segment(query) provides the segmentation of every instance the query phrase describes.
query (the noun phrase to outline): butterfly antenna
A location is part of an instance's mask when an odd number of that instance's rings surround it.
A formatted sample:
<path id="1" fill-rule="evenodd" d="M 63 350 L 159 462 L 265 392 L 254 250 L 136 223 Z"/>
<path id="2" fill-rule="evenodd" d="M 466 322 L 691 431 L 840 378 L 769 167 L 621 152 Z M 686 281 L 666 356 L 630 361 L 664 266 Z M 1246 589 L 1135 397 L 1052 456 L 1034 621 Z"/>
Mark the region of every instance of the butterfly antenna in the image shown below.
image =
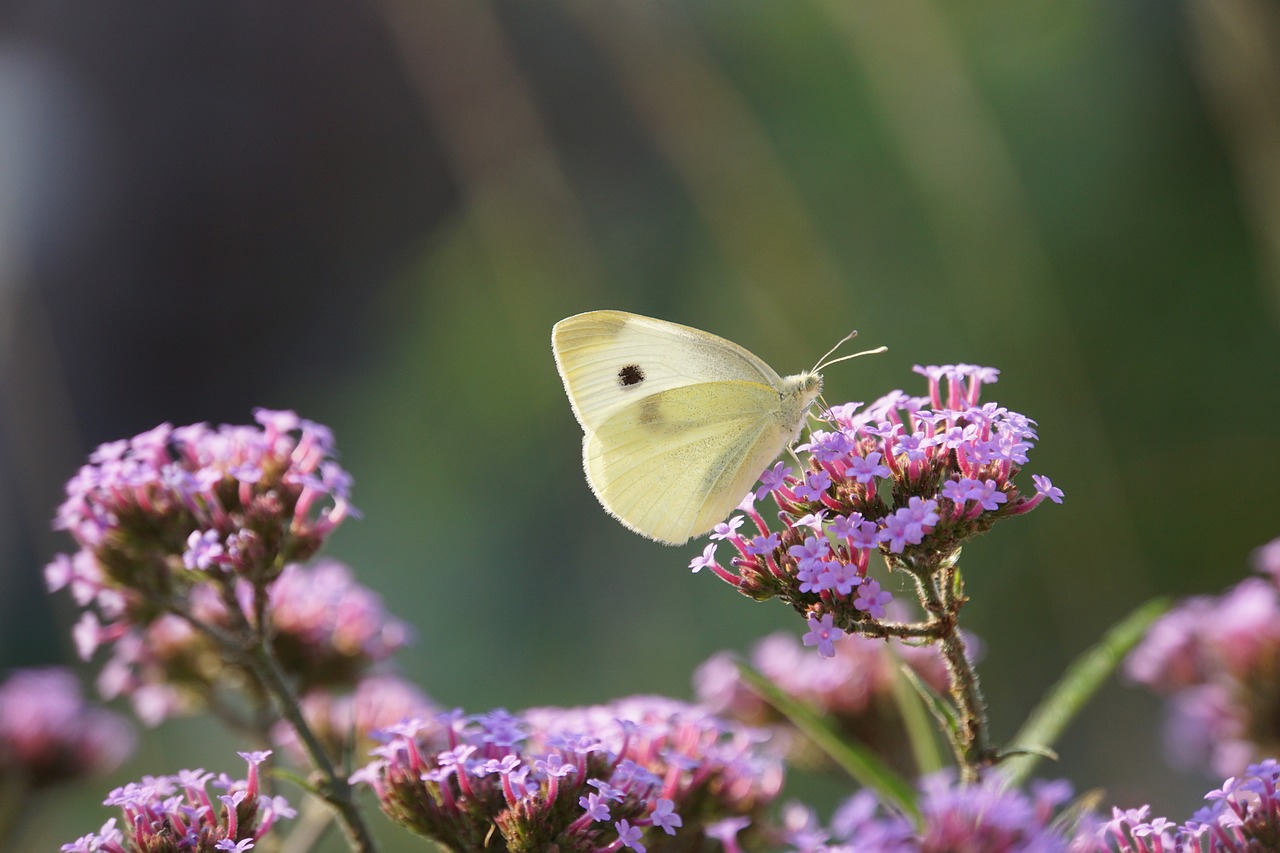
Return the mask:
<path id="1" fill-rule="evenodd" d="M 841 339 L 819 359 L 813 368 L 814 372 L 818 371 L 826 358 L 830 356 L 846 343 L 856 337 L 858 333 L 856 328 Z"/>
<path id="2" fill-rule="evenodd" d="M 857 336 L 857 330 L 853 330 L 839 341 L 819 359 L 812 372 L 817 372 L 833 364 L 859 357 L 865 355 L 882 353 L 888 350 L 885 346 L 844 356 L 827 361 L 828 358 L 842 346 Z"/>

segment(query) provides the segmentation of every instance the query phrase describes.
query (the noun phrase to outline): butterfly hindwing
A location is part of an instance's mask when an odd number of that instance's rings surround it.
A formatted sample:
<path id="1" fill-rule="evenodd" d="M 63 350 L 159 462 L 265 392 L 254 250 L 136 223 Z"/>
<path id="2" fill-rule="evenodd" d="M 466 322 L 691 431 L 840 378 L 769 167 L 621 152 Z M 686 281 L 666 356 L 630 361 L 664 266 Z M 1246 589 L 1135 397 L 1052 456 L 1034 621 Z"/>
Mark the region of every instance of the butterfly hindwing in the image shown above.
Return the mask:
<path id="1" fill-rule="evenodd" d="M 606 509 L 629 527 L 664 543 L 679 544 L 723 521 L 791 438 L 791 431 L 776 418 L 778 392 L 757 382 L 734 381 L 678 387 L 656 393 L 617 411 L 595 430 L 588 430 L 584 442 L 584 468 L 593 491 Z"/>

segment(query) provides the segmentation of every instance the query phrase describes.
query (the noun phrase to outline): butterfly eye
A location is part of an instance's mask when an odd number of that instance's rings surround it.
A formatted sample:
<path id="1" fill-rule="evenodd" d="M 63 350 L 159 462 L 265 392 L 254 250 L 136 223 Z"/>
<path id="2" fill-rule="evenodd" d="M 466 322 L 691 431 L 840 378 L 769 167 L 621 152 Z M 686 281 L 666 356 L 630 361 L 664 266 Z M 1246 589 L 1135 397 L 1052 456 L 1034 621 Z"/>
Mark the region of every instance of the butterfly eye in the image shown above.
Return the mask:
<path id="1" fill-rule="evenodd" d="M 628 387 L 636 385 L 640 383 L 645 379 L 645 375 L 638 365 L 632 364 L 623 367 L 618 373 L 618 378 L 619 382 L 622 387 Z"/>

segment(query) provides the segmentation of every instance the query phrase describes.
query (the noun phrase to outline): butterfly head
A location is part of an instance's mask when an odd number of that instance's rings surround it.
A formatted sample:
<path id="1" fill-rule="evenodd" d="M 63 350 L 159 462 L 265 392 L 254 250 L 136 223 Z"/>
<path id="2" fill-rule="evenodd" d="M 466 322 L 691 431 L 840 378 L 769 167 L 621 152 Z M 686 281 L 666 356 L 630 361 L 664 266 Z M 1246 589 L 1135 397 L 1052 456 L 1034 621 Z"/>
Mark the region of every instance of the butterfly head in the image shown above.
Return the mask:
<path id="1" fill-rule="evenodd" d="M 821 374 L 812 370 L 782 378 L 779 394 L 782 408 L 780 422 L 794 425 L 794 434 L 791 440 L 798 438 L 802 430 L 807 414 L 821 393 L 823 381 Z"/>

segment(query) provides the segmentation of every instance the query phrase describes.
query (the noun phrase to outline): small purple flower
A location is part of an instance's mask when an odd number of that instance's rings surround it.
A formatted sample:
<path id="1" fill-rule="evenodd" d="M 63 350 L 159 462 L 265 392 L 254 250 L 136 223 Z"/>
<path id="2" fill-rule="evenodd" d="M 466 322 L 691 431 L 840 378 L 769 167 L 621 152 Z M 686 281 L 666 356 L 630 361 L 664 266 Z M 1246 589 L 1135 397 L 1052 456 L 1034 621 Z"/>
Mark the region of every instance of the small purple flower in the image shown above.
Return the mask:
<path id="1" fill-rule="evenodd" d="M 793 526 L 796 529 L 804 527 L 809 529 L 815 533 L 822 533 L 827 510 L 824 509 L 817 512 L 804 515 L 796 519 Z"/>
<path id="2" fill-rule="evenodd" d="M 1041 475 L 1031 475 L 1035 486 L 1036 493 L 1045 497 L 1055 503 L 1062 503 L 1064 496 L 1063 490 L 1054 486 L 1051 482 L 1049 478 Z"/>
<path id="3" fill-rule="evenodd" d="M 756 501 L 762 500 L 768 493 L 784 486 L 787 478 L 791 473 L 791 469 L 782 462 L 778 462 L 770 469 L 762 473 L 759 481 L 759 485 L 754 494 Z"/>
<path id="4" fill-rule="evenodd" d="M 538 772 L 542 773 L 549 777 L 560 778 L 576 772 L 577 768 L 573 764 L 566 762 L 559 754 L 552 754 L 543 759 L 534 761 L 534 769 Z"/>
<path id="5" fill-rule="evenodd" d="M 828 613 L 819 618 L 810 615 L 807 620 L 810 631 L 802 636 L 802 641 L 805 646 L 817 646 L 820 656 L 829 658 L 834 656 L 834 641 L 840 634 L 839 630 L 833 627 L 833 615 Z"/>
<path id="6" fill-rule="evenodd" d="M 726 851 L 742 851 L 737 842 L 737 835 L 752 824 L 748 817 L 732 817 L 720 820 L 706 826 L 705 831 L 707 837 L 721 842 L 725 847 Z"/>
<path id="7" fill-rule="evenodd" d="M 855 564 L 834 560 L 823 563 L 823 571 L 817 578 L 820 589 L 833 590 L 843 596 L 849 595 L 855 587 L 862 583 L 862 579 L 859 574 Z"/>
<path id="8" fill-rule="evenodd" d="M 978 481 L 968 477 L 962 477 L 957 480 L 948 480 L 943 484 L 941 495 L 959 505 L 963 505 L 974 496 L 975 489 L 978 485 Z"/>
<path id="9" fill-rule="evenodd" d="M 908 461 L 923 461 L 927 456 L 927 445 L 924 445 L 924 436 L 899 434 L 893 442 L 893 449 L 894 455 L 905 455 Z"/>
<path id="10" fill-rule="evenodd" d="M 852 539 L 856 534 L 859 526 L 863 521 L 861 514 L 855 512 L 848 515 L 837 515 L 832 520 L 831 527 L 831 531 L 835 537 L 842 539 Z"/>
<path id="11" fill-rule="evenodd" d="M 796 559 L 798 563 L 819 561 L 825 558 L 830 552 L 829 542 L 824 538 L 819 538 L 815 536 L 808 536 L 802 545 L 791 546 L 788 550 L 789 555 Z"/>
<path id="12" fill-rule="evenodd" d="M 709 568 L 716 565 L 715 555 L 717 547 L 716 543 L 710 543 L 705 547 L 703 552 L 700 556 L 696 557 L 688 564 L 693 573 L 697 573 L 704 568 Z"/>
<path id="13" fill-rule="evenodd" d="M 1000 505 L 1006 503 L 1008 498 L 999 488 L 999 484 L 994 480 L 986 479 L 977 482 L 971 494 L 972 499 L 976 501 L 987 511 L 997 511 Z M 936 515 L 934 523 L 936 524 Z"/>
<path id="14" fill-rule="evenodd" d="M 683 825 L 682 817 L 674 811 L 674 801 L 664 798 L 659 798 L 653 810 L 650 815 L 653 825 L 657 826 L 669 835 L 674 835 L 677 829 Z"/>
<path id="15" fill-rule="evenodd" d="M 886 614 L 885 606 L 892 600 L 892 595 L 886 591 L 882 591 L 878 582 L 873 580 L 867 580 L 860 586 L 855 606 L 858 610 L 863 611 L 875 619 L 882 619 Z"/>
<path id="16" fill-rule="evenodd" d="M 227 555 L 222 543 L 221 536 L 217 530 L 207 530 L 205 531 L 192 531 L 187 541 L 187 549 L 182 556 L 183 564 L 189 569 L 207 570 L 227 561 Z"/>
<path id="17" fill-rule="evenodd" d="M 814 502 L 819 501 L 822 496 L 831 485 L 831 476 L 824 470 L 808 472 L 802 483 L 795 486 L 793 492 L 797 498 L 803 501 Z"/>
<path id="18" fill-rule="evenodd" d="M 639 853 L 646 853 L 646 846 L 641 843 L 642 831 L 639 827 L 631 825 L 625 818 L 616 822 L 615 826 L 618 836 L 619 847 L 624 846 L 632 849 Z"/>
<path id="19" fill-rule="evenodd" d="M 851 528 L 849 540 L 852 547 L 856 549 L 869 550 L 875 549 L 879 541 L 879 529 L 874 522 L 864 521 Z"/>
<path id="20" fill-rule="evenodd" d="M 716 540 L 724 540 L 735 535 L 737 530 L 744 522 L 743 516 L 734 516 L 727 521 L 717 524 L 709 538 Z"/>
<path id="21" fill-rule="evenodd" d="M 608 805 L 604 798 L 598 793 L 593 792 L 579 798 L 579 805 L 583 807 L 588 817 L 593 821 L 606 821 L 610 819 L 610 810 Z"/>
<path id="22" fill-rule="evenodd" d="M 892 470 L 880 462 L 883 454 L 878 451 L 873 451 L 863 456 L 851 455 L 848 461 L 848 476 L 860 484 L 867 485 L 872 483 L 877 479 L 885 479 L 892 475 Z"/>
<path id="23" fill-rule="evenodd" d="M 772 533 L 767 535 L 754 536 L 746 546 L 745 551 L 747 555 L 763 556 L 771 553 L 780 546 L 780 536 L 776 533 Z"/>

